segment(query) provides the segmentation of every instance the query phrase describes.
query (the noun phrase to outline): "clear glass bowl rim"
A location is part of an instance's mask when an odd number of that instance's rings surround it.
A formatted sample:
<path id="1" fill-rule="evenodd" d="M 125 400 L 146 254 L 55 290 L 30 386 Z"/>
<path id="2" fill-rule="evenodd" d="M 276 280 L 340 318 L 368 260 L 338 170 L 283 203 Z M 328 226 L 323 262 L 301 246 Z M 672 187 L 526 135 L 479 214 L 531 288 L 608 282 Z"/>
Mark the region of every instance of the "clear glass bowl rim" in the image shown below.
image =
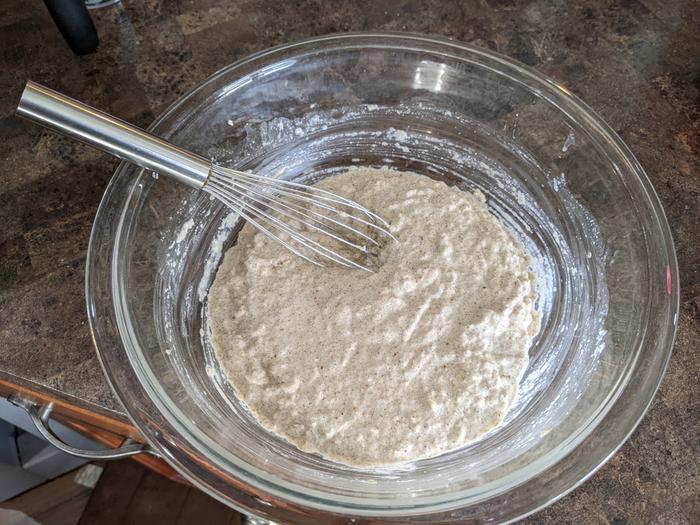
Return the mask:
<path id="1" fill-rule="evenodd" d="M 656 216 L 656 225 L 663 238 L 670 271 L 671 299 L 668 317 L 674 320 L 660 339 L 664 344 L 657 345 L 657 351 L 663 351 L 663 359 L 654 378 L 646 381 L 644 396 L 638 396 L 635 404 L 627 407 L 630 424 L 618 429 L 618 435 L 607 443 L 608 451 L 591 464 L 575 482 L 562 485 L 538 501 L 532 501 L 528 508 L 515 509 L 509 520 L 525 516 L 557 500 L 578 486 L 602 466 L 629 437 L 643 417 L 651 403 L 666 370 L 674 340 L 679 303 L 677 263 L 669 227 L 657 195 L 643 169 L 616 133 L 586 105 L 561 85 L 530 68 L 501 55 L 447 39 L 402 33 L 380 32 L 367 32 L 322 36 L 282 45 L 258 52 L 221 69 L 174 103 L 147 128 L 152 130 L 177 113 L 184 103 L 212 84 L 223 75 L 264 58 L 311 46 L 346 41 L 375 40 L 383 45 L 390 43 L 405 50 L 423 44 L 452 48 L 454 52 L 468 53 L 495 63 L 546 91 L 573 111 L 606 140 L 624 157 L 648 197 L 648 203 Z M 177 454 L 172 442 L 160 433 L 151 431 L 141 420 L 143 416 L 127 401 L 139 395 L 147 396 L 145 391 L 137 393 L 126 391 L 120 383 L 117 375 L 111 370 L 108 356 L 102 354 L 100 341 L 104 336 L 99 327 L 100 320 L 95 317 L 94 299 L 95 279 L 99 278 L 96 271 L 95 248 L 99 238 L 98 221 L 105 214 L 120 174 L 128 168 L 123 162 L 117 169 L 105 192 L 96 217 L 89 245 L 86 273 L 86 297 L 92 338 L 103 370 L 115 395 L 121 402 L 134 426 L 140 430 L 155 449 L 173 465 L 183 476 L 208 493 L 229 504 L 262 514 L 269 512 L 267 505 L 253 506 L 234 501 L 207 483 L 206 477 L 186 467 L 176 459 Z M 571 455 L 569 450 L 559 461 L 566 461 Z M 296 501 L 304 506 L 310 502 Z M 529 90 L 533 85 L 524 84 Z M 613 404 L 620 404 L 619 397 Z M 316 506 L 315 511 L 324 512 Z M 611 414 L 605 413 L 603 420 Z M 576 443 L 572 450 L 581 444 Z"/>

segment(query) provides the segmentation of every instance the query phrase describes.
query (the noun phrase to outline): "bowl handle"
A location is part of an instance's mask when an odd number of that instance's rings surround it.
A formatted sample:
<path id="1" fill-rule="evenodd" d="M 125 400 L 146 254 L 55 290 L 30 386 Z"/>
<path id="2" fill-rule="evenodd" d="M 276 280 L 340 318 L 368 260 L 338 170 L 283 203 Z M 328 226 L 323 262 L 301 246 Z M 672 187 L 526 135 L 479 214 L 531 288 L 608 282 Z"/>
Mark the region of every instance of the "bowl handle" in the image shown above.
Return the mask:
<path id="1" fill-rule="evenodd" d="M 49 424 L 51 413 L 53 409 L 53 403 L 41 405 L 16 395 L 12 395 L 7 398 L 10 403 L 25 410 L 40 433 L 51 445 L 70 455 L 91 460 L 114 460 L 121 459 L 144 453 L 161 457 L 150 445 L 136 442 L 128 437 L 119 448 L 104 450 L 88 450 L 76 448 L 67 444 L 52 431 Z"/>

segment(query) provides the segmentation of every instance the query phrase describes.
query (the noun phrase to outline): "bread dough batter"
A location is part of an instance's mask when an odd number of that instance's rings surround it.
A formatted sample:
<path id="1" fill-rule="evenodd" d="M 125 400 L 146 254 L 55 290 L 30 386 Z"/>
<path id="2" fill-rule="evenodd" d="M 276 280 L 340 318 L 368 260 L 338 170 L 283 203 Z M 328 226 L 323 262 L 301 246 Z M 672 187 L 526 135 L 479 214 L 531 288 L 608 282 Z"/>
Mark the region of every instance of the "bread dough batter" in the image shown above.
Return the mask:
<path id="1" fill-rule="evenodd" d="M 481 193 L 468 193 L 418 174 L 381 169 L 354 168 L 323 181 L 320 186 L 365 205 L 386 219 L 399 240 L 382 249 L 382 262 L 375 274 L 333 266 L 321 268 L 304 261 L 247 225 L 241 232 L 237 246 L 227 251 L 208 296 L 208 315 L 211 339 L 221 365 L 236 392 L 262 426 L 308 452 L 353 466 L 376 466 L 429 457 L 463 446 L 498 425 L 514 400 L 521 375 L 527 365 L 529 345 L 540 324 L 535 306 L 535 279 L 525 247 L 487 209 Z"/>

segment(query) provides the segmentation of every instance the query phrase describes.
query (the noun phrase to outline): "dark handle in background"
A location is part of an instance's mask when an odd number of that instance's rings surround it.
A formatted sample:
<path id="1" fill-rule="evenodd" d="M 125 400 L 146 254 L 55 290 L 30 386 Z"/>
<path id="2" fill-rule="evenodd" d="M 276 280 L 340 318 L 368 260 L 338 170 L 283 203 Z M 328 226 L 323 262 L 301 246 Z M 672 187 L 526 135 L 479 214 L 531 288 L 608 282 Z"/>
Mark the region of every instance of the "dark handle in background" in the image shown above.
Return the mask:
<path id="1" fill-rule="evenodd" d="M 95 28 L 86 6 L 83 0 L 43 0 L 46 6 L 63 37 L 75 54 L 82 55 L 94 52 L 97 48 L 99 41 Z"/>

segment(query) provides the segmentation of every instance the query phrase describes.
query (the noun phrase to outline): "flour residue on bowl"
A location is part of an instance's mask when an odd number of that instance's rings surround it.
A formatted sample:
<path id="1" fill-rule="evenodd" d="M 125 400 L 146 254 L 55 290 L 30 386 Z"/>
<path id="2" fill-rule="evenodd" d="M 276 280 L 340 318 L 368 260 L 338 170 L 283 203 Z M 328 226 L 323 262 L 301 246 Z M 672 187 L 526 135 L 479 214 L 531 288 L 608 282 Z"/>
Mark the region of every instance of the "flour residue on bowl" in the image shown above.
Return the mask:
<path id="1" fill-rule="evenodd" d="M 471 442 L 501 423 L 516 396 L 518 383 L 526 367 L 531 340 L 540 326 L 535 306 L 536 288 L 530 259 L 523 246 L 487 208 L 480 192 L 469 193 L 423 176 L 384 169 L 357 168 L 322 181 L 321 186 L 358 201 L 382 214 L 400 241 L 385 247 L 379 269 L 373 274 L 332 267 L 318 268 L 289 252 L 248 226 L 241 231 L 237 245 L 227 252 L 209 292 L 208 316 L 211 339 L 221 367 L 241 400 L 264 427 L 302 449 L 354 466 L 377 466 L 434 456 Z"/>

